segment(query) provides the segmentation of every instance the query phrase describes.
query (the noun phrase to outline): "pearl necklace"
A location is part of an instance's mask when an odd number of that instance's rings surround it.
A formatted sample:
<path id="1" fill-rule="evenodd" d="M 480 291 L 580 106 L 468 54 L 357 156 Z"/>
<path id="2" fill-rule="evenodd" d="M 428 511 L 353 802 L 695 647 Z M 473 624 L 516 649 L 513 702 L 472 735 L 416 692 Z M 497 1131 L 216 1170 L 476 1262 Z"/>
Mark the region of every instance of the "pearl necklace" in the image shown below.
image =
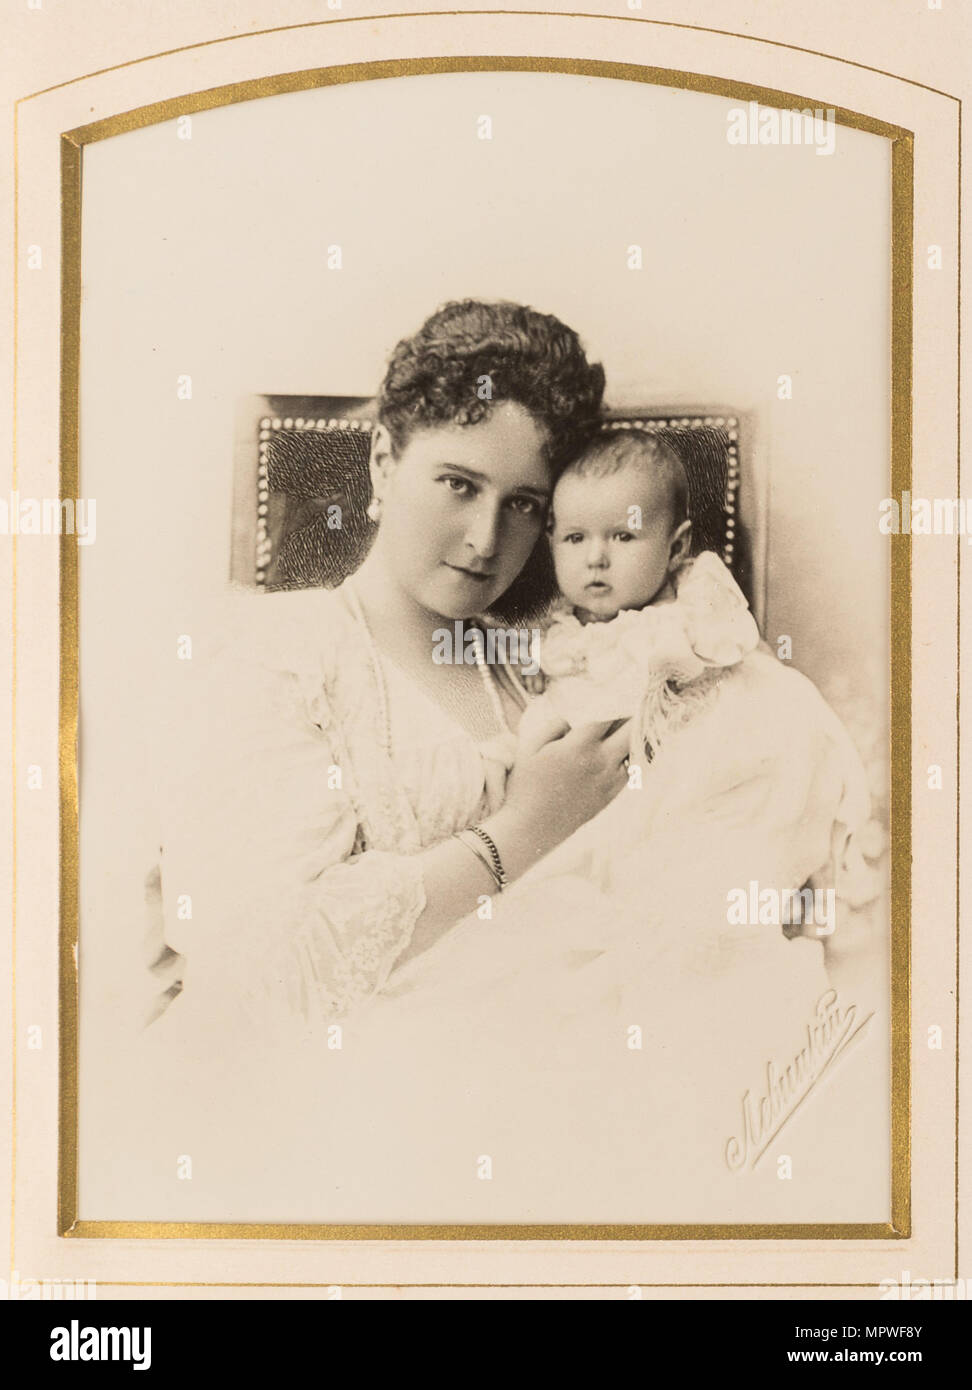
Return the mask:
<path id="1" fill-rule="evenodd" d="M 361 600 L 350 577 L 343 586 L 350 599 L 353 615 L 359 623 L 365 636 L 376 681 L 383 748 L 388 758 L 392 757 L 392 736 L 386 677 L 378 648 L 365 615 Z M 475 648 L 476 664 L 479 669 L 488 699 L 500 729 L 509 732 L 509 728 L 501 701 L 493 680 L 489 672 L 481 644 L 477 643 Z"/>

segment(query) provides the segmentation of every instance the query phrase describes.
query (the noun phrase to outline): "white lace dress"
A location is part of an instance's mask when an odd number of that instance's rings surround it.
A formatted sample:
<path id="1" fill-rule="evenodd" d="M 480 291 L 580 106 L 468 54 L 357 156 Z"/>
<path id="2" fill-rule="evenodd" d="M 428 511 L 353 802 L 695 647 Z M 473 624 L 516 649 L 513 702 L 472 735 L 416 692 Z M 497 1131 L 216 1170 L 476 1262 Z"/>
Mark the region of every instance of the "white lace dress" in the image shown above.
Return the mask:
<path id="1" fill-rule="evenodd" d="M 255 1027 L 287 1037 L 346 1015 L 382 988 L 426 903 L 417 853 L 489 814 L 502 800 L 515 740 L 506 727 L 477 742 L 388 658 L 376 672 L 374 650 L 344 591 L 285 594 L 242 603 L 236 627 L 185 708 L 169 711 L 173 736 L 162 792 L 165 804 L 162 879 L 166 942 L 185 957 L 184 989 L 163 1017 L 182 1032 L 200 1015 L 204 1027 Z M 385 700 L 390 716 L 391 748 L 384 746 Z M 186 895 L 192 899 L 191 920 L 179 910 Z"/>

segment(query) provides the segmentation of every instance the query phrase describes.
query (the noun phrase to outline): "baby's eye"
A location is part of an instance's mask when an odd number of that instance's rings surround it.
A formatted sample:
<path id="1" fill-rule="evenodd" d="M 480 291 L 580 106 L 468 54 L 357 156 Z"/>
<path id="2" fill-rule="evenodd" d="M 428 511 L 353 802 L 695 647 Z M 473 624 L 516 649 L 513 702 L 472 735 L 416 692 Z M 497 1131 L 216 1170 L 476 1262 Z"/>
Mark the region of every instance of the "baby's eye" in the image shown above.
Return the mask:
<path id="1" fill-rule="evenodd" d="M 619 541 L 626 542 L 634 539 L 632 533 L 625 531 L 619 531 L 615 533 L 615 539 Z"/>

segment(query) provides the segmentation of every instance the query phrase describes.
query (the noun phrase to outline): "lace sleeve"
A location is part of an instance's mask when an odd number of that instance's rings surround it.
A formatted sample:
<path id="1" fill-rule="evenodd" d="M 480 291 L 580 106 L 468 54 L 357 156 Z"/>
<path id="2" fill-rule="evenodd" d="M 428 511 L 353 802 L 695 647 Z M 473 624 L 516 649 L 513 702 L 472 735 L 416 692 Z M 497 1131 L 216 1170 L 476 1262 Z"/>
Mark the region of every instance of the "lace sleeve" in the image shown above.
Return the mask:
<path id="1" fill-rule="evenodd" d="M 179 771 L 170 783 L 162 873 L 168 944 L 186 955 L 185 1010 L 204 1010 L 208 1023 L 217 1015 L 266 1031 L 317 1024 L 342 1015 L 382 987 L 426 904 L 421 869 L 415 855 L 359 850 L 357 818 L 341 766 L 321 715 L 320 696 L 309 710 L 297 674 L 232 663 L 192 699 L 191 737 L 179 726 Z"/>

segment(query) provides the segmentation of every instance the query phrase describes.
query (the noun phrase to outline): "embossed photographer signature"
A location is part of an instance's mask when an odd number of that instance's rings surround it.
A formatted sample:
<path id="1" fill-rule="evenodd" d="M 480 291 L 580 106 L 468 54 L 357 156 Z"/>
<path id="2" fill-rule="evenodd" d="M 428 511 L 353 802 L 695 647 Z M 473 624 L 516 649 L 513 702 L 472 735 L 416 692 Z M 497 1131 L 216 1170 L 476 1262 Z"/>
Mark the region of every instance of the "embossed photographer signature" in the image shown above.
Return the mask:
<path id="1" fill-rule="evenodd" d="M 726 1142 L 725 1157 L 730 1170 L 738 1172 L 747 1167 L 753 1170 L 773 1140 L 811 1092 L 815 1085 L 866 1026 L 874 1011 L 857 1021 L 857 1005 L 841 1006 L 836 989 L 831 988 L 817 1000 L 813 1019 L 806 1024 L 806 1043 L 782 1069 L 772 1060 L 767 1063 L 765 1091 L 755 1099 L 748 1089 L 742 1097 L 742 1137 L 734 1136 Z"/>

